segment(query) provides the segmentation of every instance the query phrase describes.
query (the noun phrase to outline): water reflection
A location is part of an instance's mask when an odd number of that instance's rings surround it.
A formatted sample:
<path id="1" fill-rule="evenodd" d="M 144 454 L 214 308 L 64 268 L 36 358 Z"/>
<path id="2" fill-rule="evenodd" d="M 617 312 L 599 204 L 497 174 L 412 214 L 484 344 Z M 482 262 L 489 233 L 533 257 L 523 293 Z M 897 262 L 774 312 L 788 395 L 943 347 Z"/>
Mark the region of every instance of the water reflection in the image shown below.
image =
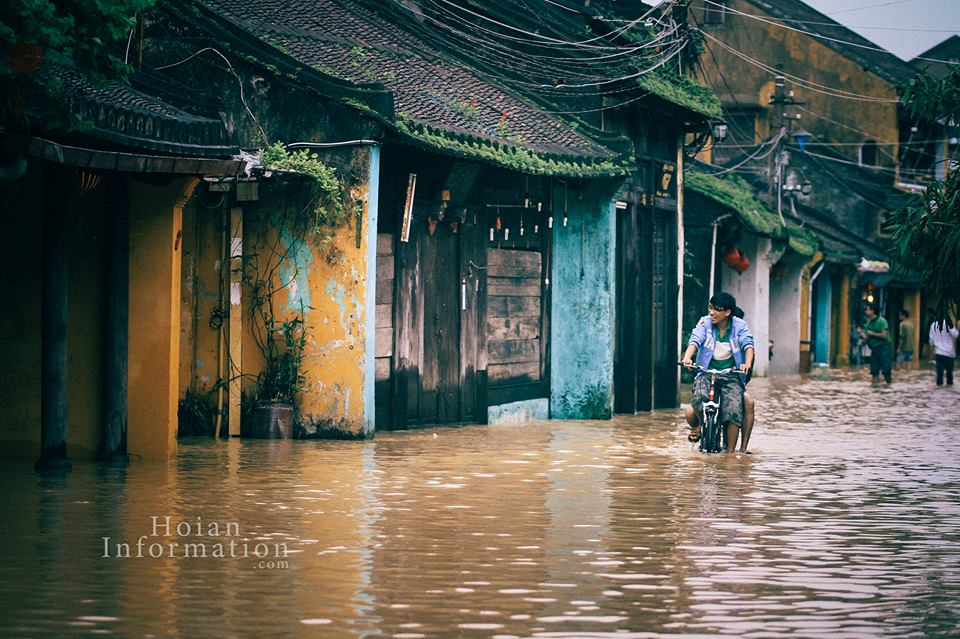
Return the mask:
<path id="1" fill-rule="evenodd" d="M 0 635 L 16 637 L 83 635 L 359 637 L 640 637 L 724 635 L 755 637 L 957 636 L 960 619 L 960 546 L 956 420 L 960 412 L 960 392 L 933 386 L 928 373 L 900 373 L 893 387 L 870 388 L 860 372 L 825 371 L 817 377 L 752 382 L 760 410 L 752 455 L 700 455 L 687 444 L 678 411 L 667 411 L 603 422 L 553 422 L 519 426 L 453 428 L 386 434 L 371 442 L 184 442 L 175 464 L 118 468 L 79 464 L 64 478 L 37 477 L 26 463 L 2 465 L 0 595 Z M 206 546 L 209 556 L 135 557 L 139 540 Z M 232 540 L 252 548 L 286 545 L 289 557 L 213 557 L 208 549 Z M 103 538 L 129 544 L 132 556 L 104 556 Z M 172 535 L 158 534 L 153 517 L 170 518 Z M 188 535 L 176 536 L 176 523 L 188 525 Z"/>

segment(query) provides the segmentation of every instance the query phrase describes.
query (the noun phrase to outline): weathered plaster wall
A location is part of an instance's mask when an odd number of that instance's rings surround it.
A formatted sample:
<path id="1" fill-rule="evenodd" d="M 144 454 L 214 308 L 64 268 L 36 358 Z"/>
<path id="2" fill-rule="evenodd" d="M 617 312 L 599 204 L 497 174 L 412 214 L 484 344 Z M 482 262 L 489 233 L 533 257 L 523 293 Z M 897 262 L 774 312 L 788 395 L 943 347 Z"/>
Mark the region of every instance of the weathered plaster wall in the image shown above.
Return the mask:
<path id="1" fill-rule="evenodd" d="M 782 63 L 784 73 L 854 93 L 896 99 L 892 85 L 810 36 L 756 19 L 729 13 L 721 25 L 702 25 L 706 33 L 719 39 L 731 48 L 772 67 Z M 795 98 L 806 103 L 804 108 L 820 117 L 804 112 L 799 125 L 813 133 L 821 141 L 860 143 L 869 139 L 879 143 L 890 142 L 895 144 L 880 146 L 879 161 L 882 166 L 893 166 L 897 152 L 898 128 L 895 102 L 872 102 L 834 97 L 794 85 L 788 77 L 787 88 L 795 90 Z M 773 74 L 758 68 L 707 39 L 705 45 L 710 52 L 704 56 L 709 62 L 702 65 L 707 83 L 715 89 L 725 106 L 768 106 L 767 98 L 773 90 Z M 731 0 L 727 5 L 733 10 L 776 22 L 780 22 L 745 0 Z M 858 146 L 835 148 L 853 160 L 858 160 Z M 697 0 L 690 9 L 699 20 L 704 14 L 703 0 Z M 761 122 L 760 135 L 763 139 L 770 134 L 770 122 Z M 774 129 L 780 125 L 780 115 L 771 111 Z"/>
<path id="2" fill-rule="evenodd" d="M 559 203 L 567 202 L 569 207 L 569 226 L 561 226 L 562 214 L 556 214 L 553 235 L 553 261 L 551 275 L 552 296 L 551 373 L 550 417 L 560 419 L 588 419 L 609 418 L 612 412 L 614 332 L 615 230 L 615 215 L 614 202 L 597 189 L 584 190 L 581 200 L 576 192 L 565 193 L 563 187 L 554 191 L 553 201 Z"/>
<path id="3" fill-rule="evenodd" d="M 754 376 L 766 376 L 768 368 L 768 359 L 770 292 L 769 274 L 770 270 L 771 242 L 769 238 L 743 234 L 738 242 L 738 247 L 747 254 L 751 262 L 749 268 L 741 274 L 727 267 L 722 268 L 722 290 L 729 292 L 735 297 L 738 305 L 743 309 L 747 323 L 754 337 L 755 347 Z"/>
<path id="4" fill-rule="evenodd" d="M 771 375 L 784 374 L 795 374 L 799 372 L 801 329 L 801 281 L 807 259 L 792 253 L 783 257 L 775 268 L 770 283 L 770 338 L 774 343 L 774 356 L 770 362 L 769 371 Z"/>
<path id="5" fill-rule="evenodd" d="M 209 205 L 218 203 L 219 199 L 216 194 L 204 195 L 196 194 L 183 209 L 183 250 L 181 308 L 181 366 L 179 388 L 181 398 L 188 387 L 201 391 L 210 391 L 220 379 L 220 347 L 221 333 L 228 319 L 222 316 L 223 328 L 217 328 L 219 319 L 214 318 L 216 311 L 221 309 L 221 282 L 224 257 L 227 250 L 223 229 L 229 222 L 229 217 L 224 217 L 225 208 Z"/>
<path id="6" fill-rule="evenodd" d="M 300 190 L 262 181 L 259 201 L 244 205 L 244 253 L 249 264 L 258 264 L 260 274 L 273 273 L 274 303 L 279 322 L 294 317 L 303 307 L 307 340 L 302 369 L 307 389 L 298 396 L 298 419 L 308 435 L 347 436 L 362 437 L 373 433 L 373 376 L 374 300 L 377 200 L 375 196 L 379 169 L 379 152 L 368 147 L 350 147 L 327 153 L 324 158 L 348 184 L 344 206 L 348 214 L 344 225 L 332 231 L 332 241 L 326 245 L 310 235 L 302 236 L 289 223 L 291 213 L 302 209 L 306 203 Z M 251 319 L 245 314 L 243 353 L 244 388 L 250 393 L 265 360 L 253 337 Z M 357 247 L 357 205 L 361 211 L 360 243 Z M 244 286 L 244 309 L 250 309 L 250 289 Z"/>

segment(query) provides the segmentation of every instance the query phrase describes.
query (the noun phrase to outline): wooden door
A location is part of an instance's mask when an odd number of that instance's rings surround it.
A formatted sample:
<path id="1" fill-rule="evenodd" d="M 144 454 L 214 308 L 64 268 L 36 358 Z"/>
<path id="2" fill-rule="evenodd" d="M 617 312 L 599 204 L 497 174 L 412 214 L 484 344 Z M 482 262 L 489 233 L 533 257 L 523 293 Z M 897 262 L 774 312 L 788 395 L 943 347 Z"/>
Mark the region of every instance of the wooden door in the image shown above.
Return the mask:
<path id="1" fill-rule="evenodd" d="M 614 369 L 614 411 L 620 413 L 630 413 L 649 410 L 653 407 L 653 364 L 651 283 L 652 259 L 652 233 L 651 208 L 630 206 L 618 213 L 617 226 L 616 268 L 617 272 L 616 313 L 617 318 Z"/>
<path id="2" fill-rule="evenodd" d="M 436 224 L 433 234 L 425 233 L 421 239 L 421 263 L 423 283 L 422 295 L 423 311 L 423 361 L 420 389 L 418 421 L 424 423 L 448 423 L 461 421 L 460 405 L 460 290 L 458 237 L 447 224 Z"/>
<path id="3" fill-rule="evenodd" d="M 677 263 L 676 222 L 672 212 L 658 209 L 653 211 L 652 219 L 651 256 L 651 297 L 652 317 L 651 354 L 653 373 L 653 408 L 665 408 L 677 406 L 678 376 L 676 363 L 679 356 L 677 342 L 678 338 Z"/>
<path id="4" fill-rule="evenodd" d="M 486 338 L 479 330 L 478 318 L 483 316 L 485 256 L 476 222 L 471 216 L 468 221 L 440 221 L 431 226 L 424 211 L 415 218 L 408 242 L 395 242 L 395 260 L 392 364 L 390 374 L 391 400 L 391 423 L 393 427 L 486 420 L 485 377 L 486 361 L 481 350 Z"/>

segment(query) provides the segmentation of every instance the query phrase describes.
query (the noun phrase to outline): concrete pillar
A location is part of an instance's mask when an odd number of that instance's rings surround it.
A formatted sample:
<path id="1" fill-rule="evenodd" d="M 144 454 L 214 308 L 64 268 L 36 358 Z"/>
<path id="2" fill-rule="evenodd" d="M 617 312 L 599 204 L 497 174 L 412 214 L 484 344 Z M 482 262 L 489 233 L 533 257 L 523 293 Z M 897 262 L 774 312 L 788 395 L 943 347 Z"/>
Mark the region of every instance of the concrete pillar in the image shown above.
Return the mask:
<path id="1" fill-rule="evenodd" d="M 790 253 L 782 257 L 773 269 L 770 284 L 770 301 L 769 324 L 770 338 L 774 343 L 773 358 L 770 362 L 769 371 L 770 375 L 789 374 L 797 374 L 800 370 L 801 314 L 802 304 L 801 293 L 803 274 L 807 259 L 794 253 Z"/>
<path id="2" fill-rule="evenodd" d="M 551 387 L 550 414 L 553 419 L 604 419 L 612 416 L 615 294 L 615 207 L 613 199 L 605 197 L 594 189 L 583 192 L 581 200 L 576 192 L 565 193 L 565 186 L 555 189 L 553 201 L 560 205 L 554 210 L 553 247 L 553 262 L 551 272 Z M 564 212 L 559 206 L 568 206 L 568 225 L 563 227 Z"/>
<path id="3" fill-rule="evenodd" d="M 849 366 L 851 325 L 850 306 L 850 293 L 851 275 L 847 270 L 843 270 L 840 275 L 839 288 L 839 296 L 837 330 L 837 349 L 836 366 Z"/>
<path id="4" fill-rule="evenodd" d="M 196 178 L 179 178 L 163 188 L 132 182 L 130 191 L 131 213 L 130 217 L 128 367 L 128 453 L 133 457 L 161 462 L 176 454 L 177 410 L 179 379 L 182 208 L 200 180 Z"/>
<path id="5" fill-rule="evenodd" d="M 67 361 L 69 245 L 68 232 L 71 217 L 69 213 L 71 189 L 68 178 L 73 174 L 62 167 L 48 166 L 44 174 L 42 235 L 41 372 L 41 451 L 35 467 L 38 471 L 70 469 L 71 465 L 67 458 L 66 444 L 67 432 Z"/>
<path id="6" fill-rule="evenodd" d="M 721 281 L 722 289 L 735 297 L 738 305 L 744 312 L 747 323 L 754 337 L 756 351 L 754 369 L 754 376 L 767 376 L 769 361 L 769 341 L 770 275 L 771 259 L 779 258 L 782 251 L 773 248 L 771 239 L 745 234 L 738 243 L 738 248 L 746 254 L 750 260 L 750 267 L 740 275 L 733 269 L 723 267 Z"/>

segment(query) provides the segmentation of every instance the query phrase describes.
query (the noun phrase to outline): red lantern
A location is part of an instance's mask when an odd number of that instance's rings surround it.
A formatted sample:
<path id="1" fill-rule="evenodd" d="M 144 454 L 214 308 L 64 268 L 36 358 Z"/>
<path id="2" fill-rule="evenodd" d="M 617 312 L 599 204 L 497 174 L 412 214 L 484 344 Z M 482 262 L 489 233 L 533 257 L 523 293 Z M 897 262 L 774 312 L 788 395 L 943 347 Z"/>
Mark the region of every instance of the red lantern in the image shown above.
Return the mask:
<path id="1" fill-rule="evenodd" d="M 739 262 L 741 258 L 741 252 L 735 247 L 731 247 L 723 256 L 722 258 L 725 264 L 732 268 L 736 269 Z"/>
<path id="2" fill-rule="evenodd" d="M 865 286 L 865 288 L 868 292 L 872 292 L 874 289 L 874 285 L 872 282 L 868 281 Z"/>
<path id="3" fill-rule="evenodd" d="M 750 262 L 748 258 L 745 254 L 741 254 L 741 256 L 736 266 L 734 267 L 738 274 L 741 274 L 749 268 Z"/>

